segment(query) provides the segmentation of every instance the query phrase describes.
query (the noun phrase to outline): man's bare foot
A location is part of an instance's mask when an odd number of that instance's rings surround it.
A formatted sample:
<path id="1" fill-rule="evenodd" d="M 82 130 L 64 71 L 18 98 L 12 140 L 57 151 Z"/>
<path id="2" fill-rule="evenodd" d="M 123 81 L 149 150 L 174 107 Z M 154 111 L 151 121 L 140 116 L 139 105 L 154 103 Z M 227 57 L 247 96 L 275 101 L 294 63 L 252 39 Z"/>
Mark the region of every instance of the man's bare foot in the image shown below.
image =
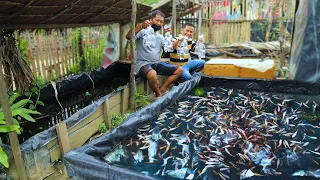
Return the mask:
<path id="1" fill-rule="evenodd" d="M 162 95 L 161 91 L 160 89 L 160 93 L 155 93 L 155 97 L 161 97 Z"/>
<path id="2" fill-rule="evenodd" d="M 165 87 L 164 89 L 162 86 L 160 87 L 159 88 L 161 95 L 164 95 L 166 92 L 167 91 Z"/>

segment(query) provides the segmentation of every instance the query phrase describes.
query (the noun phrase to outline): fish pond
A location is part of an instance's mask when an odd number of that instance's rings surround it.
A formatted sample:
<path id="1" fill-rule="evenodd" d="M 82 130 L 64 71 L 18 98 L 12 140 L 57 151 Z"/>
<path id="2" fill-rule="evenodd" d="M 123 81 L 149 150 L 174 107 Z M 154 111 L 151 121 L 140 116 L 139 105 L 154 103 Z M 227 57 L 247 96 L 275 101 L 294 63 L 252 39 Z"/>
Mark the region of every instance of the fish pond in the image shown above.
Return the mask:
<path id="1" fill-rule="evenodd" d="M 194 90 L 166 109 L 148 123 L 143 125 L 131 135 L 104 156 L 103 160 L 112 165 L 133 170 L 158 179 L 285 179 L 320 179 L 320 141 L 319 106 L 316 102 L 305 97 L 240 90 L 206 87 L 207 88 Z"/>

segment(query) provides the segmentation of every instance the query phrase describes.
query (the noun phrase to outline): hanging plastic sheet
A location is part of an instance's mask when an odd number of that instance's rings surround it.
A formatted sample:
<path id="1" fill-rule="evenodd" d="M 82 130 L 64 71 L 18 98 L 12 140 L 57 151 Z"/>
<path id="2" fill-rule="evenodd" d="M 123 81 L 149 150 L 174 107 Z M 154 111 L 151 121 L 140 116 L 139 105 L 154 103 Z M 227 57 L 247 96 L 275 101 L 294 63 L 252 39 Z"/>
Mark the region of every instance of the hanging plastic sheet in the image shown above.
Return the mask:
<path id="1" fill-rule="evenodd" d="M 101 68 L 88 72 L 77 75 L 74 75 L 64 79 L 56 82 L 57 91 L 58 93 L 58 97 L 62 96 L 66 94 L 71 93 L 78 90 L 86 88 L 91 86 L 92 87 L 97 84 L 111 82 L 113 78 L 122 77 L 129 77 L 130 71 L 130 65 L 128 64 L 113 63 L 105 69 Z M 41 90 L 40 95 L 41 93 L 40 100 L 43 101 L 49 100 L 55 98 L 55 93 L 53 88 L 51 84 Z"/>
<path id="2" fill-rule="evenodd" d="M 300 0 L 297 6 L 297 10 L 295 15 L 294 30 L 291 52 L 289 63 L 289 69 L 290 73 L 289 78 L 292 79 L 310 82 L 315 82 L 320 83 L 320 44 L 318 43 L 318 39 L 320 36 L 320 14 L 320 0 Z"/>

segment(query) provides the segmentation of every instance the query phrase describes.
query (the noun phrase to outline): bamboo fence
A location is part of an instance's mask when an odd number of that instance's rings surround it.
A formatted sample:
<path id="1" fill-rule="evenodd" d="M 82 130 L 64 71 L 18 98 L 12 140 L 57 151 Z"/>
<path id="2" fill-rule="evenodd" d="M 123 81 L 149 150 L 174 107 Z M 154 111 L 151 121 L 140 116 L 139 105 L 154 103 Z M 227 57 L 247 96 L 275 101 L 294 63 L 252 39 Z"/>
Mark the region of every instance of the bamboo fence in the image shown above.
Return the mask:
<path id="1" fill-rule="evenodd" d="M 43 76 L 46 81 L 59 79 L 80 71 L 79 63 L 80 59 L 79 48 L 80 44 L 84 50 L 84 57 L 86 65 L 86 70 L 98 68 L 101 64 L 101 60 L 103 55 L 103 50 L 105 47 L 105 41 L 107 34 L 107 26 L 96 26 L 98 27 L 73 28 L 69 28 L 58 30 L 55 29 L 50 31 L 28 30 L 24 31 L 20 36 L 27 42 L 27 59 L 30 63 L 32 71 L 35 76 Z M 79 42 L 80 38 L 82 42 Z M 81 38 L 78 37 L 80 34 Z"/>
<path id="2" fill-rule="evenodd" d="M 198 30 L 201 29 L 201 34 L 204 34 L 207 43 L 213 44 L 234 43 L 245 43 L 250 42 L 252 34 L 251 33 L 251 27 L 252 23 L 264 22 L 267 21 L 268 15 L 273 5 L 278 0 L 269 1 L 268 3 L 264 3 L 259 1 L 250 1 L 242 0 L 237 3 L 226 0 L 224 1 L 216 1 L 209 3 L 203 5 L 202 11 L 195 12 L 184 15 L 180 17 L 177 21 L 177 29 L 179 33 L 183 25 L 188 22 L 193 24 L 195 26 L 195 30 L 193 39 L 197 39 L 199 34 Z M 286 22 L 292 22 L 294 15 L 295 3 L 291 1 L 285 1 L 285 8 Z M 273 12 L 273 21 L 275 22 L 279 21 L 279 8 L 276 8 Z M 199 28 L 199 17 L 202 19 L 201 28 Z"/>

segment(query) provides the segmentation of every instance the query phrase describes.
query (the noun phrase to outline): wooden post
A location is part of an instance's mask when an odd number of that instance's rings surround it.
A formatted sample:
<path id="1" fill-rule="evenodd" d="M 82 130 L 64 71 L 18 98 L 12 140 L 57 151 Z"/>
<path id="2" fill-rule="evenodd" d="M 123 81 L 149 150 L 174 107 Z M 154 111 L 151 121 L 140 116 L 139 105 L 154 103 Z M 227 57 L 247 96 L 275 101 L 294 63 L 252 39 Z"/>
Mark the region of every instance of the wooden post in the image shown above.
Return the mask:
<path id="1" fill-rule="evenodd" d="M 67 129 L 66 122 L 64 121 L 60 123 L 55 125 L 57 135 L 60 148 L 62 156 L 64 156 L 69 150 L 70 152 L 71 146 L 69 140 L 68 130 Z"/>
<path id="2" fill-rule="evenodd" d="M 110 131 L 111 127 L 111 117 L 110 110 L 109 99 L 107 99 L 103 104 L 103 118 L 106 126 Z"/>
<path id="3" fill-rule="evenodd" d="M 135 80 L 136 62 L 136 58 L 134 44 L 135 46 L 135 29 L 136 17 L 137 9 L 136 4 L 136 0 L 132 0 L 132 6 L 131 23 L 132 35 L 130 41 L 130 51 L 132 59 L 131 58 L 132 63 L 131 63 L 130 82 L 130 91 L 129 95 L 130 99 L 129 98 L 130 109 L 135 109 L 135 97 L 136 87 Z"/>
<path id="4" fill-rule="evenodd" d="M 123 114 L 125 114 L 128 107 L 128 97 L 127 95 L 129 90 L 128 88 L 124 88 L 121 92 L 121 96 L 120 109 L 121 114 L 125 115 Z"/>
<path id="5" fill-rule="evenodd" d="M 124 60 L 125 59 L 124 54 L 125 54 L 124 51 L 124 47 L 123 43 L 124 41 L 123 34 L 125 34 L 124 31 L 123 25 L 120 24 L 120 33 L 119 37 L 120 49 L 120 55 L 119 60 Z"/>
<path id="6" fill-rule="evenodd" d="M 71 144 L 70 146 L 69 136 L 66 124 L 66 122 L 64 121 L 57 124 L 55 126 L 59 145 L 62 156 L 63 157 L 67 152 L 71 150 Z M 64 177 L 68 177 L 65 165 L 63 168 L 64 173 Z"/>
<path id="7" fill-rule="evenodd" d="M 19 142 L 17 135 L 15 131 L 11 131 L 13 132 L 9 132 L 9 137 L 12 150 L 14 158 L 15 163 L 17 167 L 18 175 L 20 180 L 27 180 L 27 176 L 25 168 L 24 161 L 22 158 L 22 155 Z M 12 118 L 12 114 L 10 108 L 8 95 L 6 89 L 6 84 L 4 78 L 4 76 L 2 70 L 0 70 L 0 100 L 4 114 L 5 120 L 7 125 L 11 126 L 14 125 Z M 0 61 L 0 67 L 2 67 L 2 61 Z"/>
<path id="8" fill-rule="evenodd" d="M 198 12 L 198 37 L 197 38 L 202 34 L 204 33 L 201 33 L 202 26 L 201 28 L 202 24 L 202 8 L 200 8 Z M 207 38 L 206 36 L 205 38 Z"/>
<path id="9" fill-rule="evenodd" d="M 172 0 L 172 25 L 171 30 L 172 28 L 172 33 L 173 37 L 176 37 L 177 36 L 177 32 L 175 31 L 177 31 L 176 27 L 177 29 L 176 22 L 176 16 L 177 18 L 176 13 L 176 0 Z"/>

